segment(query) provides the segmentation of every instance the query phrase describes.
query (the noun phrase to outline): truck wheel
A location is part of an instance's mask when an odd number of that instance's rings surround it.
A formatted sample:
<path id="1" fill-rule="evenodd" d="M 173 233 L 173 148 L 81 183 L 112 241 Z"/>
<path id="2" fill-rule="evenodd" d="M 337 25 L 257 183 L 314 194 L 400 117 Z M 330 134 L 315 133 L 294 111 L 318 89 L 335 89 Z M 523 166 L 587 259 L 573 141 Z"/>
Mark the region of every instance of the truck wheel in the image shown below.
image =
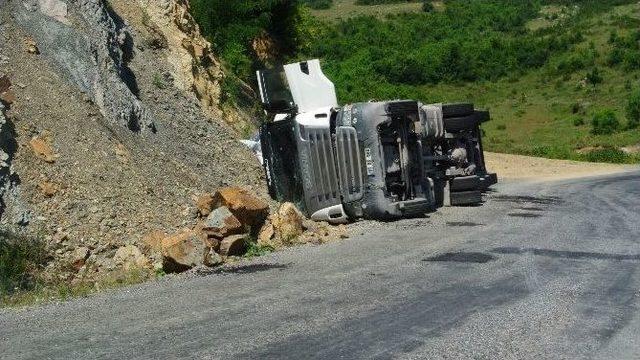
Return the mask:
<path id="1" fill-rule="evenodd" d="M 480 179 L 476 174 L 471 176 L 457 177 L 452 179 L 450 183 L 450 190 L 453 192 L 466 191 L 479 189 L 478 188 L 480 184 Z"/>
<path id="2" fill-rule="evenodd" d="M 458 117 L 444 118 L 444 127 L 447 132 L 457 132 L 463 130 L 473 129 L 480 124 L 479 118 L 476 114 L 472 113 L 472 115 L 462 116 L 464 117 Z"/>
<path id="3" fill-rule="evenodd" d="M 496 173 L 489 173 L 481 177 L 479 184 L 482 190 L 487 190 L 489 187 L 498 183 L 498 178 Z"/>
<path id="4" fill-rule="evenodd" d="M 480 191 L 465 191 L 461 192 L 450 192 L 450 202 L 452 206 L 463 206 L 476 205 L 482 203 L 482 195 Z"/>
<path id="5" fill-rule="evenodd" d="M 483 123 L 491 120 L 489 111 L 475 111 L 476 116 L 478 119 L 479 123 Z"/>
<path id="6" fill-rule="evenodd" d="M 452 117 L 461 117 L 473 114 L 474 112 L 474 105 L 470 103 L 453 103 L 449 104 L 443 104 L 442 106 L 443 118 Z"/>

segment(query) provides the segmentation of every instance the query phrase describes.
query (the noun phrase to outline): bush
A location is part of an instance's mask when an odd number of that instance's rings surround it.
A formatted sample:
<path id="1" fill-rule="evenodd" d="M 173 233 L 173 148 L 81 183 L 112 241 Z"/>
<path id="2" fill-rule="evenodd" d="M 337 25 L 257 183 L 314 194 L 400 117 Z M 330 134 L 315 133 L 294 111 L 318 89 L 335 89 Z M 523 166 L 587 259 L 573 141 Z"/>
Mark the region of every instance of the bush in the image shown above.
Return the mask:
<path id="1" fill-rule="evenodd" d="M 304 2 L 310 7 L 313 9 L 330 9 L 333 4 L 333 0 L 305 0 Z"/>
<path id="2" fill-rule="evenodd" d="M 419 0 L 356 0 L 355 4 L 362 5 L 371 5 L 388 4 L 401 3 L 412 2 L 416 2 Z"/>
<path id="3" fill-rule="evenodd" d="M 602 83 L 603 79 L 597 67 L 594 67 L 592 71 L 587 74 L 586 78 L 588 82 L 594 86 L 598 84 Z"/>
<path id="4" fill-rule="evenodd" d="M 577 127 L 579 126 L 583 126 L 585 123 L 584 119 L 582 117 L 576 116 L 572 118 L 572 124 Z"/>
<path id="5" fill-rule="evenodd" d="M 43 264 L 46 258 L 46 253 L 44 249 L 44 245 L 39 241 L 23 237 L 10 232 L 0 230 L 0 297 L 13 294 L 16 290 L 31 289 L 34 285 L 33 271 L 39 266 Z"/>
<path id="6" fill-rule="evenodd" d="M 583 160 L 591 162 L 621 163 L 625 163 L 629 162 L 629 155 L 618 149 L 614 148 L 605 148 L 591 151 L 586 154 L 582 156 Z"/>
<path id="7" fill-rule="evenodd" d="M 610 66 L 614 66 L 618 65 L 622 63 L 624 59 L 624 53 L 621 49 L 617 48 L 614 48 L 609 54 L 607 60 L 607 64 Z"/>
<path id="8" fill-rule="evenodd" d="M 591 133 L 595 135 L 609 135 L 614 133 L 618 131 L 620 127 L 620 124 L 618 120 L 614 111 L 610 109 L 603 109 L 595 114 L 592 120 L 592 128 Z"/>
<path id="9" fill-rule="evenodd" d="M 640 89 L 633 92 L 629 97 L 626 109 L 627 124 L 627 128 L 632 129 L 638 128 L 640 125 Z"/>
<path id="10" fill-rule="evenodd" d="M 194 17 L 203 33 L 213 45 L 215 51 L 221 55 L 223 61 L 237 76 L 246 81 L 253 77 L 253 70 L 264 66 L 253 53 L 251 46 L 253 40 L 266 33 L 277 45 L 281 56 L 285 57 L 295 52 L 301 39 L 298 32 L 297 24 L 300 19 L 301 3 L 297 0 L 256 0 L 252 1 L 206 0 L 190 0 L 191 10 Z"/>
<path id="11" fill-rule="evenodd" d="M 431 0 L 424 0 L 422 6 L 422 11 L 425 12 L 431 12 L 435 10 L 434 6 Z"/>

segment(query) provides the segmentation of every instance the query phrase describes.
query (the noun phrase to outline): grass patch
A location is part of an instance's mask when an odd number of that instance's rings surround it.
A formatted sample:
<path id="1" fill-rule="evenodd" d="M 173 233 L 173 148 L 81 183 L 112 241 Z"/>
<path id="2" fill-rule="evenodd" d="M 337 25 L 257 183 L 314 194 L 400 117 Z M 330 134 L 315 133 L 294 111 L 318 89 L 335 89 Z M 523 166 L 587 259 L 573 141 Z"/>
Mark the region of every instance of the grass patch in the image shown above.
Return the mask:
<path id="1" fill-rule="evenodd" d="M 589 152 L 583 155 L 581 160 L 590 162 L 611 163 L 616 163 L 621 164 L 638 162 L 638 157 L 636 156 L 627 154 L 620 150 L 615 148 L 606 148 L 604 149 L 597 149 Z"/>
<path id="2" fill-rule="evenodd" d="M 43 242 L 37 239 L 27 237 L 8 231 L 0 230 L 0 297 L 10 296 L 18 291 L 30 290 L 36 287 L 37 283 L 36 276 L 37 271 L 43 266 L 47 258 Z"/>
<path id="3" fill-rule="evenodd" d="M 149 269 L 135 269 L 125 271 L 113 272 L 96 281 L 83 281 L 72 283 L 62 281 L 53 283 L 36 280 L 30 289 L 23 289 L 0 297 L 0 307 L 21 307 L 47 303 L 55 301 L 64 301 L 75 298 L 88 296 L 97 292 L 110 289 L 115 289 L 142 283 L 156 277 L 161 277 L 163 274 L 154 275 Z"/>
<path id="4" fill-rule="evenodd" d="M 157 73 L 154 73 L 153 77 L 152 82 L 155 87 L 159 89 L 165 89 L 167 86 L 161 74 Z"/>
<path id="5" fill-rule="evenodd" d="M 9 307 L 24 306 L 85 296 L 98 291 L 141 283 L 154 277 L 151 271 L 146 269 L 133 269 L 128 271 L 112 272 L 95 281 L 78 281 L 74 282 L 51 280 L 51 276 L 44 278 L 43 271 L 46 264 L 50 259 L 42 240 L 17 234 L 6 230 L 0 230 L 0 307 L 11 306 Z"/>
<path id="6" fill-rule="evenodd" d="M 378 18 L 383 19 L 390 15 L 394 15 L 408 13 L 416 13 L 423 12 L 423 4 L 420 2 L 415 2 L 397 1 L 391 4 L 361 5 L 357 4 L 357 0 L 334 0 L 333 4 L 330 8 L 322 9 L 314 9 L 311 13 L 318 18 L 322 20 L 333 22 L 361 16 L 372 16 Z"/>
<path id="7" fill-rule="evenodd" d="M 245 241 L 246 251 L 243 257 L 248 258 L 263 256 L 272 252 L 275 250 L 272 246 L 264 245 L 260 245 L 253 239 L 247 238 Z"/>

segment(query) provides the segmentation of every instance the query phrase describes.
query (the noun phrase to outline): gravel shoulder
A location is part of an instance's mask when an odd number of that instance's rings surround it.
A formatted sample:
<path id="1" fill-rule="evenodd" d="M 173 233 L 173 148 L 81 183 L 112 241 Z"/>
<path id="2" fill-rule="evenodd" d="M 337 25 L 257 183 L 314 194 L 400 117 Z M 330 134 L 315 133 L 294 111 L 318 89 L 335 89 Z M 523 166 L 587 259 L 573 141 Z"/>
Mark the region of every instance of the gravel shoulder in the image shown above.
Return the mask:
<path id="1" fill-rule="evenodd" d="M 639 165 L 624 165 L 601 163 L 594 163 L 564 160 L 559 160 L 509 154 L 485 152 L 485 157 L 488 169 L 493 172 L 496 172 L 501 180 L 544 181 L 562 180 L 596 176 L 609 175 L 628 172 L 640 169 Z"/>

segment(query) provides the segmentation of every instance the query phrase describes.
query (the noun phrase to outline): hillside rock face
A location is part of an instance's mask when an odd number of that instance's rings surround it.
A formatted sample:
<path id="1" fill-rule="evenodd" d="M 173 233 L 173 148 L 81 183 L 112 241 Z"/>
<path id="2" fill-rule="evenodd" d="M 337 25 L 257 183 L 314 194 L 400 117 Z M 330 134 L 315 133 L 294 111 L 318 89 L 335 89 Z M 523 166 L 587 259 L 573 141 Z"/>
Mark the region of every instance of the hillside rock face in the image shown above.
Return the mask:
<path id="1" fill-rule="evenodd" d="M 180 89 L 193 91 L 200 101 L 203 109 L 213 118 L 223 119 L 228 124 L 236 130 L 240 132 L 255 125 L 250 115 L 241 109 L 221 104 L 222 91 L 221 86 L 226 76 L 219 61 L 214 54 L 211 45 L 202 35 L 196 22 L 190 12 L 190 6 L 188 0 L 138 0 L 139 5 L 143 12 L 142 16 L 146 19 L 143 25 L 153 32 L 160 33 L 166 41 L 167 50 L 170 54 L 167 59 L 173 69 L 175 76 L 175 83 Z M 249 101 L 254 101 L 256 95 L 250 87 L 244 86 L 244 92 Z"/>
<path id="2" fill-rule="evenodd" d="M 194 198 L 222 187 L 236 186 L 262 198 L 267 198 L 262 169 L 253 154 L 237 140 L 237 130 L 225 121 L 226 110 L 220 109 L 215 79 L 225 76 L 207 44 L 201 50 L 197 42 L 188 43 L 199 32 L 186 24 L 183 31 L 176 23 L 187 2 L 179 1 L 150 2 L 147 10 L 142 2 L 119 0 L 0 0 L 0 76 L 10 80 L 11 106 L 2 106 L 0 122 L 0 227 L 38 237 L 46 241 L 54 259 L 44 272 L 59 279 L 93 278 L 125 264 L 138 263 L 127 259 L 139 257 L 133 246 L 145 250 L 142 239 L 154 233 L 174 234 L 178 229 L 195 228 L 199 221 L 200 211 Z M 199 78 L 206 78 L 206 84 L 197 85 Z M 173 24 L 165 29 L 162 23 Z"/>
<path id="3" fill-rule="evenodd" d="M 70 80 L 96 104 L 105 118 L 122 124 L 134 131 L 148 130 L 155 131 L 155 123 L 136 96 L 139 91 L 134 75 L 129 68 L 127 63 L 133 55 L 131 35 L 114 14 L 110 13 L 103 0 L 80 0 L 71 2 L 76 16 L 69 20 L 65 15 L 66 3 L 60 0 L 24 0 L 22 7 L 18 6 L 16 10 L 17 20 L 30 34 L 38 45 L 38 50 L 54 64 L 60 72 Z"/>
<path id="4" fill-rule="evenodd" d="M 0 214 L 4 211 L 5 205 L 3 200 L 4 194 L 8 192 L 13 187 L 11 161 L 13 152 L 15 151 L 14 146 L 16 145 L 12 145 L 13 139 L 12 129 L 10 127 L 4 114 L 5 108 L 2 102 L 0 102 Z"/>

